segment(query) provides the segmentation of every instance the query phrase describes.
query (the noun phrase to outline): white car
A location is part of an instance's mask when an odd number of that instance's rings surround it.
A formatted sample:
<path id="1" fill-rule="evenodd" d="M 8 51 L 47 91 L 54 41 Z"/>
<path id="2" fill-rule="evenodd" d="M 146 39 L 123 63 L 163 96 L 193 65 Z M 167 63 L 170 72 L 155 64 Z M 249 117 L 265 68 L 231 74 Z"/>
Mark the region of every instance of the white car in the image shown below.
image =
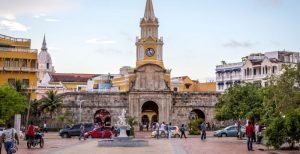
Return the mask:
<path id="1" fill-rule="evenodd" d="M 171 126 L 172 131 L 172 135 L 171 136 L 175 138 L 179 138 L 180 135 L 178 126 Z M 156 130 L 151 133 L 151 137 L 156 137 L 157 131 Z M 165 129 L 165 136 L 162 136 L 161 131 L 160 129 L 159 132 L 160 137 L 167 137 L 166 134 L 167 136 L 167 132 Z"/>

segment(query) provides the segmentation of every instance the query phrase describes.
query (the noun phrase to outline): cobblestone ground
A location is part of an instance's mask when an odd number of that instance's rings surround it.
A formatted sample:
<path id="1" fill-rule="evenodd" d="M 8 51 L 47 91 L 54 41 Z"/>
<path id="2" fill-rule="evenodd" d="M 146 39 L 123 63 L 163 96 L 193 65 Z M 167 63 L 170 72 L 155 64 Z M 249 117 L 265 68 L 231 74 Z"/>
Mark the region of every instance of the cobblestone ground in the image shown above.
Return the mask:
<path id="1" fill-rule="evenodd" d="M 25 154 L 90 154 L 121 154 L 119 153 L 128 154 L 148 154 L 152 153 L 159 154 L 249 154 L 299 154 L 299 152 L 273 151 L 267 150 L 267 148 L 261 145 L 254 144 L 254 151 L 248 152 L 246 148 L 246 140 L 238 140 L 235 138 L 224 137 L 222 138 L 212 137 L 210 132 L 206 141 L 201 141 L 199 136 L 190 136 L 186 139 L 161 139 L 157 140 L 150 137 L 150 132 L 138 132 L 136 135 L 137 138 L 142 138 L 148 140 L 150 145 L 147 147 L 123 148 L 122 147 L 116 148 L 109 148 L 97 147 L 97 139 L 88 140 L 84 141 L 79 141 L 78 138 L 65 139 L 61 139 L 56 133 L 50 133 L 46 135 L 45 141 L 45 147 L 42 149 L 38 148 L 34 148 L 29 150 L 26 147 L 26 142 L 22 140 L 19 146 L 19 151 L 16 153 Z"/>

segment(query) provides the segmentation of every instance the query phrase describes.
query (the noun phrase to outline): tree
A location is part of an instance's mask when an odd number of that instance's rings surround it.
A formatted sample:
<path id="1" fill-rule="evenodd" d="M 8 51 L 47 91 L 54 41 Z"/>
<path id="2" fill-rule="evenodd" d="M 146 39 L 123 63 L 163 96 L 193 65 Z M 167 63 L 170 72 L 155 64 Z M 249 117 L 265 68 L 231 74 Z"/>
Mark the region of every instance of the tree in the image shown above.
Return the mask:
<path id="1" fill-rule="evenodd" d="M 26 108 L 27 106 L 25 97 L 23 96 L 19 93 L 13 88 L 9 86 L 5 85 L 4 86 L 0 86 L 0 124 L 5 124 L 5 122 L 12 118 L 15 114 L 23 112 Z"/>
<path id="2" fill-rule="evenodd" d="M 55 118 L 62 123 L 67 124 L 68 125 L 73 123 L 73 121 L 71 117 L 70 119 L 71 113 L 70 112 L 66 112 L 61 115 L 59 115 Z"/>
<path id="3" fill-rule="evenodd" d="M 253 118 L 257 120 L 261 119 L 260 118 L 260 115 L 262 111 L 262 104 L 263 106 L 262 99 L 263 101 L 262 96 L 260 92 L 260 87 L 259 89 L 256 85 L 249 83 L 244 83 L 246 84 L 239 85 L 235 85 L 226 90 L 224 94 L 220 97 L 218 102 L 219 102 L 216 106 L 216 116 L 215 114 L 216 119 L 221 121 L 224 120 L 231 120 L 231 119 L 235 120 L 247 118 Z"/>
<path id="4" fill-rule="evenodd" d="M 265 134 L 267 138 L 267 146 L 272 146 L 276 149 L 279 149 L 280 147 L 285 141 L 287 135 L 287 131 L 285 125 L 285 119 L 282 117 L 275 117 L 277 118 L 273 118 L 270 123 L 266 130 Z"/>
<path id="5" fill-rule="evenodd" d="M 62 107 L 63 103 L 61 96 L 59 96 L 57 95 L 57 91 L 52 91 L 52 90 L 47 92 L 47 97 L 43 97 L 39 102 L 41 103 L 40 106 L 41 111 L 42 111 L 47 114 L 52 118 L 54 113 L 56 113 L 58 109 Z"/>
<path id="6" fill-rule="evenodd" d="M 198 118 L 198 119 L 190 121 L 189 125 L 188 123 L 189 133 L 191 135 L 198 135 L 202 134 L 200 132 L 200 125 L 203 121 L 203 120 L 202 118 Z"/>
<path id="7" fill-rule="evenodd" d="M 138 124 L 138 122 L 135 117 L 133 117 L 129 116 L 127 120 L 127 122 L 130 126 L 131 127 L 130 130 L 130 134 L 135 137 L 134 128 L 134 126 Z"/>

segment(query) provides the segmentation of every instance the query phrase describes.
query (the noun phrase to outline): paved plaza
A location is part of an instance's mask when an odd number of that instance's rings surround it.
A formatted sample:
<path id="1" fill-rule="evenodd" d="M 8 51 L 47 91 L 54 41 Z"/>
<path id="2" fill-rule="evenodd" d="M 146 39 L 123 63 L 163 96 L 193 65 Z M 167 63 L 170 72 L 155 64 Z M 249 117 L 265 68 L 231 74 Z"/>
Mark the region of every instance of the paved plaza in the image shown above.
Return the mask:
<path id="1" fill-rule="evenodd" d="M 238 140 L 235 138 L 226 137 L 220 138 L 211 136 L 211 132 L 206 141 L 201 141 L 199 136 L 190 136 L 186 139 L 178 139 L 178 138 L 169 140 L 164 138 L 157 140 L 149 137 L 150 132 L 144 132 L 142 133 L 138 132 L 137 135 L 138 138 L 142 138 L 149 141 L 149 147 L 135 147 L 131 148 L 123 147 L 105 148 L 101 147 L 97 147 L 97 143 L 98 139 L 91 139 L 83 141 L 79 141 L 78 138 L 65 139 L 61 139 L 56 133 L 48 133 L 45 138 L 45 147 L 42 149 L 38 148 L 34 148 L 29 150 L 26 147 L 26 142 L 22 140 L 19 146 L 19 151 L 16 153 L 25 154 L 121 154 L 119 153 L 126 154 L 187 154 L 249 154 L 247 153 L 256 154 L 295 154 L 300 152 L 273 151 L 269 150 L 265 147 L 261 145 L 254 144 L 254 150 L 256 151 L 248 152 L 246 149 L 246 140 Z M 1 152 L 5 153 L 4 151 Z"/>

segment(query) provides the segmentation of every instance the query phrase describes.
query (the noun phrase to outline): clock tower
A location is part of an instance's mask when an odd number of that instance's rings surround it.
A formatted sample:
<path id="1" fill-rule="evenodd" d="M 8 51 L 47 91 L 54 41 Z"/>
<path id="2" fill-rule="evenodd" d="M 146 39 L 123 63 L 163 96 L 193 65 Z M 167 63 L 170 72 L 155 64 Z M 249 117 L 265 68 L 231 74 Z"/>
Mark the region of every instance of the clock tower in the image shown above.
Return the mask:
<path id="1" fill-rule="evenodd" d="M 163 39 L 162 37 L 158 37 L 158 32 L 159 24 L 158 20 L 155 16 L 152 0 L 147 0 L 144 16 L 141 20 L 140 23 L 141 32 L 141 36 L 136 38 L 136 68 L 138 68 L 143 65 L 148 64 L 154 64 L 159 66 L 163 68 L 164 70 L 163 57 Z"/>

